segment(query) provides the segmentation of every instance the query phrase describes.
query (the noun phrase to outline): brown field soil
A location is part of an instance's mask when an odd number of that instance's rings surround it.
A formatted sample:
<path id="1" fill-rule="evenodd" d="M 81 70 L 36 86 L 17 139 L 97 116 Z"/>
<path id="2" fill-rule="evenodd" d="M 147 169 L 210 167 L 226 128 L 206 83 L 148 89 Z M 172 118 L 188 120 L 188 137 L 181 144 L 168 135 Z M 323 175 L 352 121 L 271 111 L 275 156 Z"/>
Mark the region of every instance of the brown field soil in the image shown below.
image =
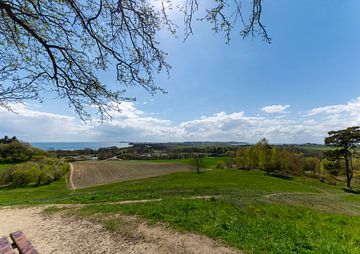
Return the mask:
<path id="1" fill-rule="evenodd" d="M 172 163 L 161 163 L 142 161 L 86 161 L 82 162 L 72 163 L 72 169 L 71 178 L 74 188 L 82 188 L 110 183 L 114 182 L 141 179 L 163 175 L 176 172 L 187 171 L 191 170 L 191 166 L 187 165 Z"/>

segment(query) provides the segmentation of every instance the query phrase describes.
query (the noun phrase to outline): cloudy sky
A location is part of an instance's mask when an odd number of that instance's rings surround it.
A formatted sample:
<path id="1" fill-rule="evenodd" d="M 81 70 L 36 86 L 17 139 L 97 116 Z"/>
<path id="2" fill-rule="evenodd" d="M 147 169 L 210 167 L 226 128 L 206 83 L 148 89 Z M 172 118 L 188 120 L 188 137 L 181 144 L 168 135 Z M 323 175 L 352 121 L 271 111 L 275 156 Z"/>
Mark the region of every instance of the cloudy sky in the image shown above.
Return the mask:
<path id="1" fill-rule="evenodd" d="M 157 84 L 169 93 L 151 96 L 141 89 L 130 88 L 126 95 L 138 97 L 135 103 L 121 103 L 121 112 L 113 112 L 113 120 L 101 123 L 97 121 L 83 123 L 65 103 L 53 96 L 46 97 L 43 105 L 29 101 L 26 105 L 14 105 L 16 114 L 0 108 L 0 135 L 15 135 L 26 141 L 118 141 L 122 140 L 137 141 L 236 141 L 255 142 L 263 137 L 268 138 L 271 143 L 302 143 L 311 142 L 322 143 L 327 131 L 360 124 L 360 47 L 359 18 L 360 1 L 356 0 L 339 1 L 335 0 L 282 0 L 264 2 L 264 22 L 274 42 L 270 46 L 258 38 L 242 39 L 238 33 L 234 33 L 230 44 L 226 46 L 223 34 L 214 35 L 208 24 L 195 24 L 194 35 L 183 44 L 181 33 L 177 39 L 164 32 L 160 34 L 160 40 L 165 50 L 169 53 L 168 60 L 173 67 L 169 78 L 165 75 L 157 76 Z M 114 86 L 113 73 L 109 72 L 106 82 Z"/>

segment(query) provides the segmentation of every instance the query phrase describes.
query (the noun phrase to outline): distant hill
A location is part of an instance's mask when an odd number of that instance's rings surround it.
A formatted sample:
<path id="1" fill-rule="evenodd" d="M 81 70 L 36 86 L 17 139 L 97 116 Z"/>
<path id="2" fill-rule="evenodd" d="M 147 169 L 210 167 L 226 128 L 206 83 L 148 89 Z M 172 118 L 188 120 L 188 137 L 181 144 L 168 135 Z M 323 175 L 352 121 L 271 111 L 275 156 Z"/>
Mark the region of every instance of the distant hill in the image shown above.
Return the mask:
<path id="1" fill-rule="evenodd" d="M 213 146 L 217 146 L 215 147 L 224 146 L 245 146 L 250 144 L 246 142 L 237 142 L 233 141 L 229 142 L 215 141 L 186 141 L 184 142 L 134 142 L 130 142 L 129 145 L 135 145 L 140 146 L 145 145 L 158 146 L 177 147 L 175 146 L 182 147 L 201 147 L 208 146 L 206 147 Z"/>

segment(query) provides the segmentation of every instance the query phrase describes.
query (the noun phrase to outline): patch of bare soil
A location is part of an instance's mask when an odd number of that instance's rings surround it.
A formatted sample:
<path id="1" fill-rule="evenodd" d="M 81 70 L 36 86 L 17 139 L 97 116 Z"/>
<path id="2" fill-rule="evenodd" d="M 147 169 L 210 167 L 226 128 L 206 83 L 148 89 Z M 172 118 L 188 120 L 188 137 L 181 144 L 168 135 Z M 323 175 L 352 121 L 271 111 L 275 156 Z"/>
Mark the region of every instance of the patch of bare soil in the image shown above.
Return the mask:
<path id="1" fill-rule="evenodd" d="M 87 161 L 85 162 L 77 162 L 71 164 L 70 181 L 70 188 L 75 189 L 105 184 L 114 182 L 141 179 L 152 177 L 159 176 L 176 172 L 187 171 L 191 170 L 191 166 L 187 165 L 172 163 L 161 163 L 142 161 Z"/>
<path id="2" fill-rule="evenodd" d="M 193 234 L 176 232 L 161 226 L 150 226 L 143 222 L 139 223 L 135 217 L 122 217 L 131 227 L 124 225 L 124 231 L 116 234 L 108 231 L 100 224 L 73 217 L 68 217 L 63 214 L 53 214 L 47 215 L 42 213 L 43 208 L 39 207 L 32 207 L 30 208 L 6 208 L 0 209 L 0 235 L 6 235 L 17 230 L 23 230 L 27 236 L 40 253 L 121 253 L 128 254 L 147 253 L 151 254 L 174 253 L 227 253 L 231 254 L 240 253 L 239 251 L 226 247 L 219 243 L 206 237 Z"/>

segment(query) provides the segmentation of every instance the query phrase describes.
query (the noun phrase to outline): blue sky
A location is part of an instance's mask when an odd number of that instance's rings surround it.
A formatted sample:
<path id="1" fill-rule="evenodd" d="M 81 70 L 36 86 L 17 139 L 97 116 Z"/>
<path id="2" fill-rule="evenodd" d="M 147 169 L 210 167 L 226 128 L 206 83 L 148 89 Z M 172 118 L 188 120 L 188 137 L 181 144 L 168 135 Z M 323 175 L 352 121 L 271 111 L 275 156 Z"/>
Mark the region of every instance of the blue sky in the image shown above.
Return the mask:
<path id="1" fill-rule="evenodd" d="M 114 121 L 102 123 L 82 123 L 64 101 L 51 99 L 40 105 L 30 102 L 25 106 L 17 105 L 18 115 L 1 110 L 1 114 L 6 121 L 0 122 L 0 133 L 18 136 L 22 139 L 32 141 L 109 141 L 120 140 L 143 141 L 176 141 L 199 140 L 238 141 L 255 142 L 263 137 L 268 137 L 272 143 L 297 143 L 314 142 L 321 143 L 329 130 L 344 128 L 351 125 L 360 125 L 360 34 L 358 30 L 360 23 L 358 12 L 360 8 L 360 1 L 354 0 L 278 0 L 274 1 L 264 0 L 263 13 L 263 20 L 273 41 L 270 45 L 256 37 L 243 40 L 239 34 L 240 29 L 234 30 L 230 45 L 226 45 L 224 34 L 214 34 L 207 23 L 194 23 L 194 34 L 183 44 L 181 32 L 177 39 L 164 32 L 159 35 L 162 46 L 169 54 L 168 61 L 173 67 L 169 78 L 161 73 L 156 79 L 158 84 L 169 93 L 151 96 L 141 89 L 131 87 L 126 95 L 138 97 L 136 103 L 123 103 L 123 113 L 114 113 Z M 104 80 L 109 84 L 115 85 L 111 70 Z"/>

